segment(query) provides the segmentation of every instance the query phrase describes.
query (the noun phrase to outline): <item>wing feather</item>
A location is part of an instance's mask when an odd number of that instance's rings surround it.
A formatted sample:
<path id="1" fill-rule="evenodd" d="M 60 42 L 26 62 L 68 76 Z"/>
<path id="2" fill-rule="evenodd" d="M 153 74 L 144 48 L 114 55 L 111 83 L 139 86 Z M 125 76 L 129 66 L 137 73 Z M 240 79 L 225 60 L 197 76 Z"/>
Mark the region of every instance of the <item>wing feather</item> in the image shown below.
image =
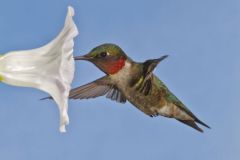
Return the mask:
<path id="1" fill-rule="evenodd" d="M 70 91 L 69 98 L 72 99 L 84 99 L 95 98 L 97 97 L 106 95 L 106 97 L 114 101 L 116 101 L 120 103 L 125 103 L 126 101 L 126 99 L 124 95 L 118 89 L 115 85 L 111 84 L 111 82 L 108 76 L 105 76 L 103 77 L 85 85 L 75 88 Z"/>
<path id="2" fill-rule="evenodd" d="M 166 55 L 164 56 L 163 56 L 157 59 L 152 59 L 148 60 L 143 63 L 143 75 L 144 76 L 140 77 L 144 79 L 142 80 L 140 85 L 136 89 L 142 93 L 147 96 L 150 92 L 151 92 L 152 88 L 153 72 L 157 65 L 163 60 L 169 56 Z"/>
<path id="3" fill-rule="evenodd" d="M 113 87 L 114 88 L 110 88 L 112 89 L 107 93 L 106 98 L 108 98 L 112 100 L 114 100 L 120 103 L 126 103 L 126 98 L 125 97 L 117 88 Z"/>

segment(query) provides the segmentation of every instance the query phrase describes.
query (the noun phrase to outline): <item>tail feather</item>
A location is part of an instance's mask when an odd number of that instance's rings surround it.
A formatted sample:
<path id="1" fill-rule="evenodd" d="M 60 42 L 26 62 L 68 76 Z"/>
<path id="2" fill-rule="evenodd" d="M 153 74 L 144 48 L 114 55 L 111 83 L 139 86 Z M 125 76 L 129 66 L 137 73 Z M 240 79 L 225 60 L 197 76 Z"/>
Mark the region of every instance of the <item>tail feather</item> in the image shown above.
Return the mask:
<path id="1" fill-rule="evenodd" d="M 203 130 L 199 127 L 197 125 L 194 121 L 190 120 L 182 120 L 176 119 L 179 121 L 197 130 L 198 131 L 203 133 Z"/>
<path id="2" fill-rule="evenodd" d="M 196 122 L 210 129 L 212 127 L 210 127 L 206 124 L 198 119 L 195 119 Z"/>

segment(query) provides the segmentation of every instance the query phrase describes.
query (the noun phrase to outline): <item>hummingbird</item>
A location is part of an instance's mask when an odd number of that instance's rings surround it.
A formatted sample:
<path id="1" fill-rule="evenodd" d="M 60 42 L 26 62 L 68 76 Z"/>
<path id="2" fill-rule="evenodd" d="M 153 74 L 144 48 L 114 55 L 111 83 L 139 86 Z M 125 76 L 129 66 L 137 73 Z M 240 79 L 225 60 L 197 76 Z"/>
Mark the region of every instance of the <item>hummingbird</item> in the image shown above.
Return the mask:
<path id="1" fill-rule="evenodd" d="M 142 63 L 136 62 L 126 55 L 126 54 L 118 45 L 114 44 L 106 43 L 93 48 L 89 53 L 83 56 L 79 56 L 75 57 L 75 60 L 84 60 L 92 63 L 107 75 L 92 82 L 71 90 L 69 96 L 70 99 L 88 99 L 106 95 L 106 97 L 120 103 L 126 103 L 127 100 L 138 109 L 151 117 L 162 116 L 175 119 L 203 133 L 203 130 L 196 124 L 198 123 L 210 129 L 208 125 L 198 119 L 166 86 L 153 72 L 157 65 L 169 55 L 165 55 L 157 59 L 149 59 Z"/>

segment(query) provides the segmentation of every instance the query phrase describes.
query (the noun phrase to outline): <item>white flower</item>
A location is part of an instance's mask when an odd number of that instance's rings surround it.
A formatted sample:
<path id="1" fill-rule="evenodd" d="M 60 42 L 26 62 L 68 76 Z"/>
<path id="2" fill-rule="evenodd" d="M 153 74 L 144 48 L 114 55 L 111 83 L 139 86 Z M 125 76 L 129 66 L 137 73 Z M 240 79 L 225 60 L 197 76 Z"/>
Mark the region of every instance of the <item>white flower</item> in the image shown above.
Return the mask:
<path id="1" fill-rule="evenodd" d="M 75 67 L 74 68 L 73 49 L 74 43 L 73 38 L 78 35 L 78 31 L 76 26 L 72 18 L 74 15 L 74 10 L 72 7 L 68 7 L 68 11 L 64 27 L 58 36 L 52 41 L 46 45 L 40 48 L 30 50 L 16 51 L 10 52 L 0 57 L 0 81 L 12 85 L 26 87 L 31 87 L 39 89 L 44 91 L 50 94 L 58 105 L 60 112 L 60 132 L 66 132 L 65 125 L 69 124 L 68 112 L 68 98 L 69 92 L 71 88 L 70 86 L 73 80 Z"/>

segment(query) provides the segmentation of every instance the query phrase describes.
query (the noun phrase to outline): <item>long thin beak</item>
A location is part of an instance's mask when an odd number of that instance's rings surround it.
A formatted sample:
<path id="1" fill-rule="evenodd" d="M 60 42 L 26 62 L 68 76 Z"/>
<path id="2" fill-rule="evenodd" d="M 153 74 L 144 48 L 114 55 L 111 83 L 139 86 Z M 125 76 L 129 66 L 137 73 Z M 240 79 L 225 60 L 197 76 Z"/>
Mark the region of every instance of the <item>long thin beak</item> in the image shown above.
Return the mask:
<path id="1" fill-rule="evenodd" d="M 91 58 L 92 57 L 88 57 L 85 55 L 83 56 L 78 56 L 74 57 L 74 60 L 90 60 Z"/>

